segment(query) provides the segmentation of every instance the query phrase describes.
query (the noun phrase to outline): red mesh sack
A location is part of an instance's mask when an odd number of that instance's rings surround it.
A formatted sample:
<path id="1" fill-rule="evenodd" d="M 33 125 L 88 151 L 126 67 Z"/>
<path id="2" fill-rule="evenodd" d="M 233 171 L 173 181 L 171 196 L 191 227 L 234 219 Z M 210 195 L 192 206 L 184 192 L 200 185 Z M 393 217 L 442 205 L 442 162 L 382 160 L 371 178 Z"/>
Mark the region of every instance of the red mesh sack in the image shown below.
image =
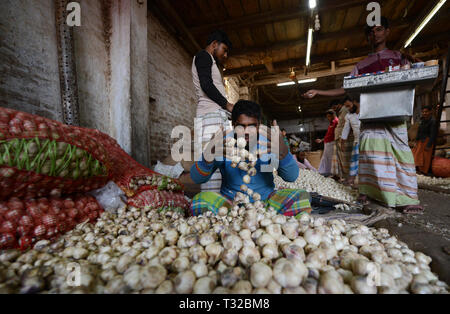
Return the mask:
<path id="1" fill-rule="evenodd" d="M 110 137 L 95 130 L 92 130 L 96 135 L 97 140 L 107 149 L 109 161 L 114 167 L 110 168 L 111 175 L 114 182 L 126 193 L 127 197 L 132 197 L 144 191 L 151 190 L 165 190 L 169 191 L 182 192 L 184 187 L 179 180 L 169 178 L 153 171 L 145 167 L 137 162 L 124 151 L 120 147 L 115 140 Z"/>
<path id="2" fill-rule="evenodd" d="M 123 151 L 114 139 L 96 130 L 70 126 L 44 118 L 10 109 L 0 107 L 0 201 L 11 197 L 28 198 L 65 194 L 80 193 L 97 189 L 105 185 L 109 180 L 113 180 L 125 192 L 127 196 L 131 197 L 143 191 L 151 189 L 182 191 L 183 187 L 179 181 L 162 176 L 139 164 Z"/>
<path id="3" fill-rule="evenodd" d="M 10 109 L 0 108 L 0 200 L 5 200 L 11 197 L 27 198 L 42 197 L 52 195 L 79 193 L 97 189 L 105 185 L 111 179 L 108 170 L 112 167 L 106 155 L 107 150 L 96 142 L 95 138 L 83 129 L 69 126 L 44 118 Z"/>
<path id="4" fill-rule="evenodd" d="M 450 176 L 450 159 L 439 157 L 435 157 L 432 163 L 432 169 L 433 173 L 436 177 L 449 178 Z"/>
<path id="5" fill-rule="evenodd" d="M 0 250 L 19 248 L 23 250 L 28 248 L 38 241 L 43 239 L 54 240 L 59 236 L 71 230 L 81 223 L 88 221 L 94 223 L 103 212 L 102 208 L 92 196 L 86 195 L 76 195 L 72 197 L 61 198 L 53 197 L 49 198 L 29 199 L 23 201 L 18 198 L 13 197 L 7 201 L 0 201 Z"/>
<path id="6" fill-rule="evenodd" d="M 134 197 L 128 199 L 128 205 L 133 206 L 139 208 L 150 207 L 155 209 L 164 208 L 177 208 L 185 210 L 189 207 L 189 203 L 186 199 L 183 193 L 175 193 L 171 191 L 148 190 L 140 193 Z"/>

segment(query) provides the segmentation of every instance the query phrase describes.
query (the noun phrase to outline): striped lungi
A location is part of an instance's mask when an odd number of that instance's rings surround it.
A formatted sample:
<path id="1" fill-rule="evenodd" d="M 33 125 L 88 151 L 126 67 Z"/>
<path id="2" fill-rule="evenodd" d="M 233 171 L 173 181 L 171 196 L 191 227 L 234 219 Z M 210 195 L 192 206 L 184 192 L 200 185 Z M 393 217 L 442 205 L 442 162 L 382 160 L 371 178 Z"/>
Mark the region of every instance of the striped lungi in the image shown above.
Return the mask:
<path id="1" fill-rule="evenodd" d="M 355 177 L 358 175 L 359 157 L 359 144 L 358 142 L 354 142 L 353 144 L 353 148 L 350 163 L 350 167 L 349 176 L 351 177 Z"/>
<path id="2" fill-rule="evenodd" d="M 311 213 L 312 210 L 311 205 L 311 200 L 310 195 L 307 191 L 295 189 L 285 189 L 274 191 L 265 202 L 266 207 L 273 207 L 278 212 L 286 216 L 293 216 L 297 217 L 302 214 L 307 213 Z M 190 209 L 191 215 L 196 216 L 200 215 L 208 211 L 210 211 L 217 215 L 220 208 L 225 207 L 231 210 L 232 206 L 232 201 L 219 193 L 209 192 L 201 192 L 194 197 Z"/>
<path id="3" fill-rule="evenodd" d="M 334 142 L 325 143 L 324 147 L 324 151 L 322 157 L 319 168 L 319 173 L 325 176 L 327 176 L 331 174 L 332 166 L 333 153 L 334 153 L 335 142 L 333 141 Z"/>
<path id="4" fill-rule="evenodd" d="M 215 112 L 208 113 L 204 115 L 197 117 L 197 119 L 201 119 L 201 123 L 196 126 L 202 129 L 196 130 L 198 134 L 202 134 L 202 151 L 213 137 L 216 132 L 223 126 L 224 132 L 231 127 L 231 122 L 229 119 L 230 114 L 223 110 L 219 110 Z M 206 193 L 206 191 L 219 193 L 221 188 L 222 178 L 220 171 L 221 170 L 217 170 L 212 176 L 209 181 L 201 185 L 201 191 Z"/>
<path id="5" fill-rule="evenodd" d="M 352 154 L 354 138 L 351 134 L 348 139 L 344 142 L 343 149 L 342 149 L 340 144 L 337 140 L 335 146 L 335 151 L 333 155 L 332 168 L 332 174 L 337 176 L 343 179 L 347 179 L 350 174 L 350 162 Z"/>
<path id="6" fill-rule="evenodd" d="M 359 174 L 359 187 L 360 193 L 388 205 L 390 207 L 398 207 L 419 204 L 417 179 L 413 155 L 408 144 L 408 136 L 406 123 L 394 123 L 367 123 L 362 125 L 362 131 L 360 139 Z"/>

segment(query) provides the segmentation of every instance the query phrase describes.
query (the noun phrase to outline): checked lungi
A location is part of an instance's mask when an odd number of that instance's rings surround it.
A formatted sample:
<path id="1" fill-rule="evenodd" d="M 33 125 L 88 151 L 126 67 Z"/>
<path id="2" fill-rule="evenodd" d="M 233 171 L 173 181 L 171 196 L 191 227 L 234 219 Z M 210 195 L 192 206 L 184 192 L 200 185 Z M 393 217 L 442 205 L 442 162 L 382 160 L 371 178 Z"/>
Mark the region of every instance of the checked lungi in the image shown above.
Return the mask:
<path id="1" fill-rule="evenodd" d="M 273 207 L 277 212 L 286 216 L 293 216 L 297 217 L 304 213 L 311 213 L 312 210 L 311 205 L 311 200 L 310 195 L 307 191 L 295 189 L 284 189 L 280 190 L 274 191 L 265 202 L 266 207 Z M 220 207 L 225 207 L 231 210 L 233 205 L 231 200 L 218 193 L 210 192 L 201 192 L 194 197 L 190 209 L 190 214 L 193 216 L 197 216 L 209 211 L 213 212 L 216 216 Z"/>

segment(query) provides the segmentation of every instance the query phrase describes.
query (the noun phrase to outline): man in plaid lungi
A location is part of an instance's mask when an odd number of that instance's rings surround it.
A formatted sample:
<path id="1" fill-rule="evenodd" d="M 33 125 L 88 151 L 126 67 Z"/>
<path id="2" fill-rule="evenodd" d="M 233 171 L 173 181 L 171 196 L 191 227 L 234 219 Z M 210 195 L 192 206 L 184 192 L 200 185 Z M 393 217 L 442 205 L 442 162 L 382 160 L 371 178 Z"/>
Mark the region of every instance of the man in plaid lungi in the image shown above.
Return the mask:
<path id="1" fill-rule="evenodd" d="M 273 136 L 267 127 L 261 124 L 261 110 L 259 105 L 250 101 L 239 101 L 233 109 L 232 120 L 234 128 L 242 127 L 248 145 L 251 132 L 257 132 L 259 140 L 257 149 L 266 152 L 260 155 L 255 167 L 257 174 L 251 178 L 248 188 L 259 194 L 263 202 L 283 214 L 289 216 L 297 216 L 305 212 L 311 213 L 310 194 L 302 190 L 275 190 L 273 172 L 263 172 L 264 166 L 271 164 L 273 158 L 277 159 L 278 163 L 277 169 L 279 177 L 288 182 L 294 182 L 298 178 L 299 170 L 297 164 L 283 140 L 281 133 L 277 127 L 275 135 L 279 140 L 279 153 L 271 144 Z M 231 166 L 232 162 L 229 158 L 217 158 L 210 162 L 206 161 L 203 154 L 202 160 L 195 163 L 191 170 L 191 178 L 198 184 L 208 182 L 216 170 L 220 170 L 223 178 L 220 193 L 208 192 L 202 192 L 194 197 L 191 207 L 191 215 L 199 215 L 206 211 L 217 213 L 220 207 L 231 207 L 236 194 L 241 191 L 241 187 L 244 183 L 243 178 L 248 172 Z M 250 202 L 254 202 L 253 198 L 249 196 Z M 229 137 L 235 134 L 228 134 Z"/>

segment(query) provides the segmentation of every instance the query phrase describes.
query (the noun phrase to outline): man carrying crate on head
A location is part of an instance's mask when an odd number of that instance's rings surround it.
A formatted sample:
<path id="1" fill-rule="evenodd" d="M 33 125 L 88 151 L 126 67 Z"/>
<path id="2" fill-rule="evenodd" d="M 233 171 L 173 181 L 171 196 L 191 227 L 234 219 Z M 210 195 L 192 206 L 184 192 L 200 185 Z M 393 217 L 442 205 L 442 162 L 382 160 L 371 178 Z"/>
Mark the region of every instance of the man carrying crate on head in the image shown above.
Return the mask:
<path id="1" fill-rule="evenodd" d="M 405 213 L 423 213 L 423 207 L 419 205 L 417 178 L 413 155 L 409 146 L 406 122 L 366 122 L 361 125 L 359 168 L 359 186 L 360 196 L 359 201 L 364 204 L 368 204 L 368 198 L 376 200 L 385 204 L 390 207 L 398 209 Z M 386 46 L 387 39 L 390 33 L 388 20 L 382 16 L 381 24 L 373 27 L 366 26 L 366 35 L 374 50 L 367 58 L 357 64 L 351 74 L 352 76 L 383 71 L 390 66 L 401 66 L 406 65 L 410 62 L 398 51 L 389 50 Z M 327 91 L 311 90 L 303 95 L 307 98 L 312 98 L 318 95 L 334 97 L 344 95 L 346 90 L 341 88 Z"/>

